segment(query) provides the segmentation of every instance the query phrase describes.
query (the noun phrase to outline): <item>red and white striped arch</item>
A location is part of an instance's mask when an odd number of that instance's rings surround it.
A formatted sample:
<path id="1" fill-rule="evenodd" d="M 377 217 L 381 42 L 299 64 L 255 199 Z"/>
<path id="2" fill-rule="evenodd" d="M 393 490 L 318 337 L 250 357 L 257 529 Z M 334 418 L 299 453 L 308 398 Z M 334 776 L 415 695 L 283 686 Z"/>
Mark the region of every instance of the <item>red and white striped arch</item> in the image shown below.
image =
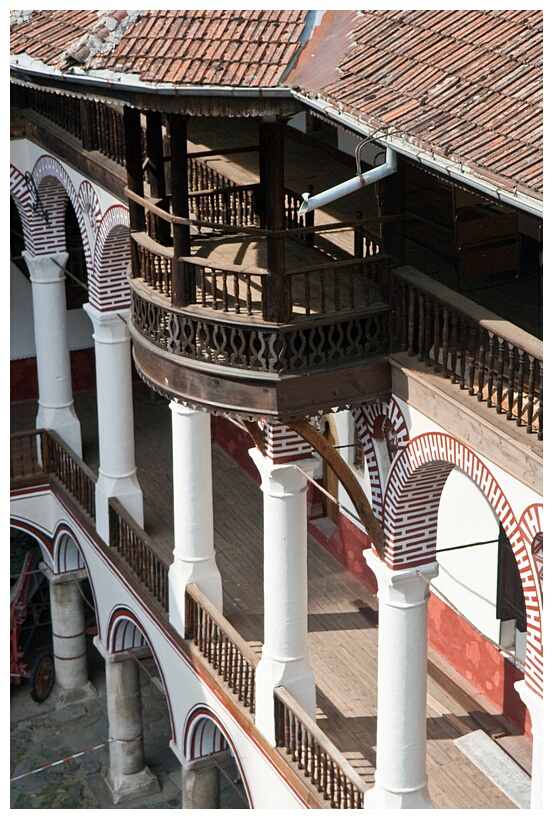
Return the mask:
<path id="1" fill-rule="evenodd" d="M 66 251 L 65 212 L 68 199 L 74 208 L 80 230 L 88 272 L 89 303 L 101 313 L 128 309 L 130 302 L 130 290 L 125 273 L 130 261 L 130 242 L 128 208 L 121 204 L 111 206 L 102 215 L 99 200 L 93 185 L 87 180 L 83 181 L 77 193 L 69 176 L 60 162 L 50 155 L 43 155 L 37 161 L 32 171 L 32 176 L 44 208 L 48 213 L 48 223 L 44 219 L 40 209 L 33 210 L 34 197 L 24 175 L 12 165 L 10 180 L 11 193 L 19 212 L 23 228 L 26 249 L 32 256 L 49 255 Z"/>
<path id="2" fill-rule="evenodd" d="M 386 473 L 382 468 L 373 441 L 383 439 L 383 424 L 384 418 L 388 421 L 398 448 L 404 448 L 409 440 L 409 431 L 403 414 L 396 400 L 392 397 L 387 403 L 379 402 L 358 407 L 351 410 L 365 458 L 371 490 L 371 504 L 377 520 L 382 523 L 383 492 L 386 481 Z"/>
<path id="3" fill-rule="evenodd" d="M 465 445 L 449 434 L 438 432 L 431 432 L 416 437 L 399 453 L 391 468 L 384 498 L 384 529 L 386 541 L 385 559 L 391 569 L 401 569 L 422 566 L 435 560 L 439 504 L 445 483 L 453 468 L 458 467 L 478 485 L 494 510 L 508 537 L 519 569 L 524 593 L 528 626 L 526 664 L 526 682 L 541 695 L 543 683 L 543 655 L 541 629 L 542 620 L 538 578 L 531 552 L 532 532 L 540 523 L 535 507 L 529 507 L 519 522 L 498 482 L 483 461 Z"/>

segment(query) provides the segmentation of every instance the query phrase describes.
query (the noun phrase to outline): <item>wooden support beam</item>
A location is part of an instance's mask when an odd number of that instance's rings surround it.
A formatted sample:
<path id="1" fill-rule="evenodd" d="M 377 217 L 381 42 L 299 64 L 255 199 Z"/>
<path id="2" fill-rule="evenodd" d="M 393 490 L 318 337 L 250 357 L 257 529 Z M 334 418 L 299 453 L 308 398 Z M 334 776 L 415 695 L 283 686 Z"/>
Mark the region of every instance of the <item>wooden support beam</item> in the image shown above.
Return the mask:
<path id="1" fill-rule="evenodd" d="M 336 475 L 344 487 L 350 498 L 362 523 L 365 527 L 373 545 L 380 558 L 384 561 L 384 532 L 377 520 L 365 494 L 355 476 L 348 465 L 334 448 L 331 443 L 306 420 L 288 421 L 285 423 L 311 445 L 318 453 L 329 467 Z"/>

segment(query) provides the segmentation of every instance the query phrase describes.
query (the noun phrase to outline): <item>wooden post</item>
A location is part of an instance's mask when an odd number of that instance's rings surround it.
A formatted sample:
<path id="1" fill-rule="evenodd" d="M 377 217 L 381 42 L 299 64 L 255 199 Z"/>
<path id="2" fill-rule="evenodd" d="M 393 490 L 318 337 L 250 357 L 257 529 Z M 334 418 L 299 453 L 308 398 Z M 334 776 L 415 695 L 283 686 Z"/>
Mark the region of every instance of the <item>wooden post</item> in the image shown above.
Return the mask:
<path id="1" fill-rule="evenodd" d="M 124 111 L 125 145 L 128 186 L 131 191 L 143 197 L 144 191 L 142 160 L 140 110 L 125 106 Z M 143 232 L 145 228 L 145 215 L 143 206 L 129 199 L 129 217 L 131 231 Z"/>
<path id="2" fill-rule="evenodd" d="M 165 210 L 169 210 L 166 192 L 162 126 L 161 112 L 149 111 L 146 114 L 146 149 L 148 161 L 147 170 L 151 196 L 159 201 L 159 206 Z M 171 242 L 171 232 L 170 223 L 159 217 L 154 216 L 152 220 L 153 224 L 152 238 L 164 246 L 169 246 Z"/>
<path id="3" fill-rule="evenodd" d="M 269 231 L 283 231 L 285 227 L 284 192 L 284 152 L 282 123 L 278 122 L 260 122 L 260 178 L 263 207 L 263 225 Z M 284 276 L 285 264 L 285 236 L 274 237 L 269 234 L 267 241 L 267 266 L 270 274 L 266 279 L 264 291 L 264 318 L 269 321 L 286 322 L 291 318 L 291 289 L 289 279 Z"/>
<path id="4" fill-rule="evenodd" d="M 98 149 L 98 139 L 96 129 L 95 102 L 83 98 L 80 102 L 80 108 L 82 139 L 83 148 L 87 151 L 93 151 Z"/>
<path id="5" fill-rule="evenodd" d="M 171 187 L 172 211 L 174 216 L 189 218 L 188 187 L 187 116 L 170 114 L 168 118 L 170 137 Z M 173 239 L 174 257 L 172 273 L 172 305 L 178 307 L 182 307 L 195 301 L 195 283 L 183 262 L 178 261 L 181 256 L 189 256 L 191 252 L 190 229 L 189 225 L 174 224 Z"/>
<path id="6" fill-rule="evenodd" d="M 378 182 L 379 194 L 379 213 L 380 217 L 395 215 L 399 216 L 403 214 L 405 201 L 404 192 L 405 187 L 404 180 L 404 169 L 400 160 L 397 172 Z M 404 265 L 404 227 L 403 222 L 398 220 L 397 222 L 383 223 L 382 228 L 382 235 L 383 251 L 392 256 L 391 266 Z"/>

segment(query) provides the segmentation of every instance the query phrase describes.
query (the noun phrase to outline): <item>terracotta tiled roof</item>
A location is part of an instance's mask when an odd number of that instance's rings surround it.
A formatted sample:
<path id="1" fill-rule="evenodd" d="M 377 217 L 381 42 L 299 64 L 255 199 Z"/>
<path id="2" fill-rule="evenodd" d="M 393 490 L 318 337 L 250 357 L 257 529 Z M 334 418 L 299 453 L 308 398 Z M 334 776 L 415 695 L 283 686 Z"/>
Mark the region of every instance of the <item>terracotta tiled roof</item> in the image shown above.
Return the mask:
<path id="1" fill-rule="evenodd" d="M 214 85 L 218 86 L 273 87 L 280 84 L 283 73 L 300 47 L 300 37 L 306 21 L 307 10 L 229 10 L 215 11 L 156 10 L 137 13 L 125 12 L 97 12 L 35 11 L 24 21 L 12 26 L 11 54 L 24 53 L 63 70 L 77 64 L 89 70 L 107 70 L 128 74 L 137 74 L 143 82 L 159 83 L 163 82 L 194 86 Z"/>
<path id="2" fill-rule="evenodd" d="M 330 104 L 367 129 L 385 129 L 414 146 L 455 161 L 496 185 L 540 197 L 542 188 L 542 12 L 538 10 L 412 10 L 328 11 L 314 28 L 307 48 L 300 45 L 310 13 L 305 10 L 256 10 L 50 11 L 12 12 L 11 55 L 26 54 L 62 71 L 76 64 L 88 71 L 106 70 L 138 76 L 145 83 L 170 83 L 189 86 L 276 87 L 285 83 L 307 96 Z"/>
<path id="3" fill-rule="evenodd" d="M 542 12 L 538 10 L 512 11 L 377 11 L 364 11 L 356 22 L 351 35 L 354 44 L 338 64 L 339 77 L 317 91 L 321 98 L 346 111 L 369 126 L 400 134 L 413 144 L 464 163 L 494 183 L 508 179 L 520 189 L 535 193 L 542 190 Z"/>

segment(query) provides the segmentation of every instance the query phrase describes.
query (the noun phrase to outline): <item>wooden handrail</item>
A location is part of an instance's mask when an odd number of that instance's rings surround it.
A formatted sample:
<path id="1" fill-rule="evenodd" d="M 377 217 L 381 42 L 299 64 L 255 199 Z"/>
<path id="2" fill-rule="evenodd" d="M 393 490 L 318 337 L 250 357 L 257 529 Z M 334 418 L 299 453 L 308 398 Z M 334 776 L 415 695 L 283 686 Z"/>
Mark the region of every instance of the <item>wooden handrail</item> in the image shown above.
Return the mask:
<path id="1" fill-rule="evenodd" d="M 283 747 L 303 771 L 305 775 L 331 803 L 331 808 L 363 808 L 364 795 L 369 790 L 369 786 L 355 770 L 347 759 L 286 690 L 283 686 L 275 687 L 276 747 Z"/>
<path id="2" fill-rule="evenodd" d="M 258 658 L 249 645 L 214 606 L 194 583 L 186 586 L 185 599 L 185 637 L 190 639 L 221 677 L 240 703 L 253 714 L 255 710 L 255 670 Z"/>
<path id="3" fill-rule="evenodd" d="M 245 660 L 255 669 L 259 662 L 259 657 L 253 650 L 247 641 L 245 641 L 239 633 L 224 616 L 211 602 L 195 583 L 186 585 L 186 594 L 196 601 L 211 618 L 225 636 L 238 647 Z"/>
<path id="4" fill-rule="evenodd" d="M 407 266 L 393 269 L 393 277 L 415 287 L 422 292 L 434 297 L 447 304 L 470 320 L 475 321 L 485 330 L 520 348 L 537 360 L 543 361 L 543 342 L 525 331 L 482 306 L 436 281 L 412 267 Z"/>

